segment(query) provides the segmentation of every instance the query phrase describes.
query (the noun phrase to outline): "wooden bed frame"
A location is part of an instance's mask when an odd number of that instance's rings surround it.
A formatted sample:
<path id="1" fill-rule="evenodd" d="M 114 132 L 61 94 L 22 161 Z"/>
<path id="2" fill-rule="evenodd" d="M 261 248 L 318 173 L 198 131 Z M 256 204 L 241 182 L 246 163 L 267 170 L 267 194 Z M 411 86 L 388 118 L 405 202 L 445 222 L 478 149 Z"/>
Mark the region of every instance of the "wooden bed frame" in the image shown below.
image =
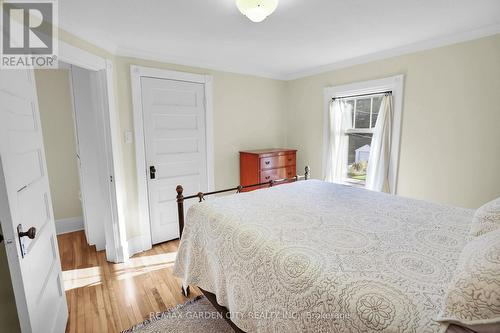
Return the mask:
<path id="1" fill-rule="evenodd" d="M 179 239 L 181 239 L 184 227 L 184 200 L 198 198 L 199 202 L 204 201 L 206 196 L 228 192 L 236 191 L 236 193 L 240 193 L 243 189 L 254 188 L 260 188 L 271 187 L 275 185 L 303 180 L 308 180 L 310 176 L 310 168 L 306 166 L 304 175 L 297 175 L 292 178 L 288 178 L 273 180 L 267 182 L 243 186 L 239 185 L 239 186 L 227 189 L 204 193 L 200 192 L 194 195 L 183 196 L 183 188 L 180 184 L 176 187 L 177 197 L 178 218 L 179 222 Z M 212 304 L 216 309 L 236 332 L 245 333 L 235 325 L 230 319 L 230 314 L 227 308 L 218 304 L 216 300 L 216 295 L 198 287 L 198 288 Z M 188 286 L 182 286 L 181 291 L 184 296 L 188 298 L 190 291 Z"/>

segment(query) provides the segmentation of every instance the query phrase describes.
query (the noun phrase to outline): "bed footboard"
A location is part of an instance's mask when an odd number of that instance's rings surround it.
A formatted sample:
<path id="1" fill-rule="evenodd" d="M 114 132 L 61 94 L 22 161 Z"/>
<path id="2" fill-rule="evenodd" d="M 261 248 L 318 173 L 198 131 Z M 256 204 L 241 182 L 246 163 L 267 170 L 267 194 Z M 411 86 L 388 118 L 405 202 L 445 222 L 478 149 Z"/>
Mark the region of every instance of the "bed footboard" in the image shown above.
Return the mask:
<path id="1" fill-rule="evenodd" d="M 236 191 L 236 193 L 240 193 L 244 189 L 258 187 L 271 187 L 278 184 L 297 181 L 302 180 L 308 180 L 310 176 L 310 168 L 306 165 L 304 175 L 297 175 L 292 178 L 287 178 L 275 180 L 271 180 L 268 182 L 261 183 L 243 186 L 239 185 L 239 186 L 222 190 L 207 192 L 206 193 L 200 192 L 194 195 L 184 196 L 183 193 L 184 189 L 183 189 L 182 185 L 177 185 L 176 189 L 177 195 L 178 220 L 179 224 L 179 238 L 181 238 L 184 227 L 184 200 L 198 198 L 199 202 L 202 202 L 206 196 L 228 192 Z"/>

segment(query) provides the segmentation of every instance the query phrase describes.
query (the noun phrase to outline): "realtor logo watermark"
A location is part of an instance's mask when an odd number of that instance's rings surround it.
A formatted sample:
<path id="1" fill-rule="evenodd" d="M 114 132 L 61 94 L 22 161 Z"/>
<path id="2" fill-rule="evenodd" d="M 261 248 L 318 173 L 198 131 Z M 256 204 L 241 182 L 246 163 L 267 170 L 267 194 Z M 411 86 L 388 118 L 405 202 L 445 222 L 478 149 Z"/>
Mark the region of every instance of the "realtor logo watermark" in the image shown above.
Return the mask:
<path id="1" fill-rule="evenodd" d="M 56 0 L 33 0 L 28 2 L 16 0 L 5 0 L 2 4 L 2 44 L 0 67 L 2 69 L 50 68 L 58 68 L 57 58 L 58 43 L 57 34 L 57 4 Z"/>

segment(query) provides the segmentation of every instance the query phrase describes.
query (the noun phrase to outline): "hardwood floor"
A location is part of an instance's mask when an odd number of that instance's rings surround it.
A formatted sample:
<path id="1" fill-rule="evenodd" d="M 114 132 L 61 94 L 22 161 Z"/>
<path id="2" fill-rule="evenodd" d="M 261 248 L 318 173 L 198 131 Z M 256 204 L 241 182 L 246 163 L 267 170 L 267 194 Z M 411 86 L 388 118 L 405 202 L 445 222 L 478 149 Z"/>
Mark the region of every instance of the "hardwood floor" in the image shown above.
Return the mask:
<path id="1" fill-rule="evenodd" d="M 151 312 L 160 312 L 184 302 L 200 294 L 198 289 L 191 287 L 190 298 L 186 298 L 180 293 L 181 281 L 173 276 L 172 270 L 179 241 L 173 241 L 157 245 L 150 250 L 132 257 L 127 264 L 113 264 L 106 261 L 104 250 L 97 252 L 94 246 L 88 246 L 83 231 L 58 236 L 59 249 L 69 311 L 69 317 L 66 332 L 118 332 L 127 329 L 149 317 Z"/>

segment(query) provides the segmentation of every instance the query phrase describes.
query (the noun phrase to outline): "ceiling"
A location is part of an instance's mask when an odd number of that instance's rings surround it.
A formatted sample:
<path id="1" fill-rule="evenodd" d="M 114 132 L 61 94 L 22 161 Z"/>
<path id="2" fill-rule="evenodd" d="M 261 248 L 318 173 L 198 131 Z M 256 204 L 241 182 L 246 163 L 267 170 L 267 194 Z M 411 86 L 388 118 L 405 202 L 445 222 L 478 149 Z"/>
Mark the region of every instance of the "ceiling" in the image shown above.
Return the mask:
<path id="1" fill-rule="evenodd" d="M 233 0 L 59 0 L 59 23 L 62 28 L 116 54 L 161 60 L 167 62 L 283 79 L 289 79 L 353 63 L 445 44 L 500 33 L 500 0 L 281 0 L 277 10 L 262 23 L 252 23 L 238 11 Z"/>

